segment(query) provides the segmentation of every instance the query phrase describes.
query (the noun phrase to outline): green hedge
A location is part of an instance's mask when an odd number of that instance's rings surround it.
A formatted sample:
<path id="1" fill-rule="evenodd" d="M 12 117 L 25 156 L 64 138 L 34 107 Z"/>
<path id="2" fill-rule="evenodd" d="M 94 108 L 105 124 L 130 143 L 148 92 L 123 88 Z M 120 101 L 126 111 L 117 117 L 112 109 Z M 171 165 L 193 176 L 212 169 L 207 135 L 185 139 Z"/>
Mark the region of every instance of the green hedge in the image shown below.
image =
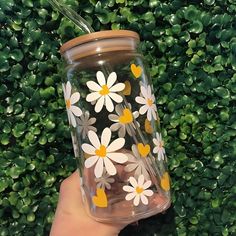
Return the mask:
<path id="1" fill-rule="evenodd" d="M 236 116 L 236 4 L 235 0 L 88 0 L 67 0 L 66 2 L 91 23 L 96 30 L 111 29 L 129 29 L 139 32 L 142 40 L 142 49 L 150 68 L 151 75 L 154 82 L 156 95 L 169 161 L 169 168 L 172 179 L 172 206 L 166 213 L 141 221 L 138 226 L 128 226 L 120 235 L 128 235 L 182 235 L 215 235 L 236 235 Z M 53 10 L 46 0 L 0 0 L 0 71 L 1 75 L 0 94 L 0 236 L 31 236 L 48 235 L 56 206 L 60 181 L 68 176 L 75 168 L 68 125 L 62 93 L 60 71 L 61 61 L 58 49 L 63 42 L 81 34 L 72 23 Z"/>

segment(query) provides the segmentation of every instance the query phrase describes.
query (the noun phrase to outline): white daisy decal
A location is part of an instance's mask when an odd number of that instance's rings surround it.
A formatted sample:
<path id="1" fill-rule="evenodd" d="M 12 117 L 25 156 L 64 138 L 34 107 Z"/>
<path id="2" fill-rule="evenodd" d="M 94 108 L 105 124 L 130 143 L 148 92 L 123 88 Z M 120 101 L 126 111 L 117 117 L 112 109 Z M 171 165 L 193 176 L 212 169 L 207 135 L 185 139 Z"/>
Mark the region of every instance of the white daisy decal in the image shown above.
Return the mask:
<path id="1" fill-rule="evenodd" d="M 101 138 L 101 142 L 99 139 L 96 133 L 95 132 L 90 130 L 88 133 L 88 137 L 91 144 L 87 144 L 87 143 L 82 144 L 82 150 L 86 153 L 90 155 L 90 157 L 85 160 L 85 168 L 89 168 L 95 165 L 94 172 L 96 178 L 100 178 L 102 175 L 104 168 L 105 168 L 109 175 L 114 175 L 118 172 L 117 171 L 113 163 L 114 162 L 122 164 L 126 162 L 128 158 L 124 153 L 118 152 L 117 151 L 121 149 L 124 145 L 125 143 L 125 139 L 123 138 L 119 138 L 110 143 L 111 137 L 111 131 L 109 128 L 105 128 L 102 133 Z"/>
<path id="2" fill-rule="evenodd" d="M 152 190 L 148 189 L 151 185 L 151 181 L 149 180 L 145 182 L 145 179 L 143 175 L 140 175 L 138 178 L 138 182 L 134 177 L 131 177 L 130 176 L 129 181 L 132 186 L 126 185 L 127 186 L 123 186 L 123 190 L 127 192 L 129 192 L 128 193 L 125 198 L 128 201 L 134 199 L 133 202 L 134 205 L 137 206 L 142 202 L 145 205 L 149 204 L 148 203 L 148 197 L 152 196 L 154 194 Z"/>
<path id="3" fill-rule="evenodd" d="M 129 104 L 128 108 L 122 108 L 122 106 L 120 105 L 116 105 L 115 110 L 117 114 L 110 114 L 108 117 L 111 121 L 116 122 L 110 126 L 111 131 L 115 131 L 119 130 L 118 133 L 119 137 L 125 137 L 126 131 L 130 136 L 134 135 L 132 133 L 132 129 L 135 129 L 135 124 L 134 126 L 133 120 L 137 118 L 139 115 L 139 113 L 137 111 L 133 112 L 131 110 L 131 105 Z M 139 127 L 139 122 L 138 125 Z"/>
<path id="4" fill-rule="evenodd" d="M 85 113 L 80 116 L 81 117 L 77 119 L 79 129 L 82 134 L 83 139 L 85 139 L 86 135 L 87 135 L 89 130 L 91 130 L 95 132 L 97 131 L 96 127 L 92 126 L 96 121 L 96 118 L 92 117 L 91 119 L 90 116 L 89 111 L 85 111 Z"/>
<path id="5" fill-rule="evenodd" d="M 153 139 L 153 144 L 154 142 L 155 146 L 153 150 L 153 153 L 157 153 L 158 155 L 158 160 L 161 161 L 159 160 L 164 160 L 165 152 L 164 145 L 164 141 L 162 139 L 161 133 L 156 132 L 156 138 Z"/>
<path id="6" fill-rule="evenodd" d="M 155 98 L 154 94 L 152 94 L 151 90 L 151 86 L 149 85 L 146 87 L 141 85 L 141 92 L 139 97 L 138 95 L 135 99 L 136 102 L 142 105 L 140 109 L 139 108 L 139 113 L 142 115 L 146 113 L 147 113 L 147 118 L 150 122 L 152 120 L 152 116 L 156 121 L 157 119 L 157 114 L 156 116 L 157 108 L 155 104 Z"/>
<path id="7" fill-rule="evenodd" d="M 113 100 L 117 103 L 122 103 L 123 99 L 121 95 L 117 94 L 117 92 L 121 92 L 125 88 L 125 84 L 123 83 L 115 83 L 117 79 L 117 74 L 114 72 L 110 73 L 106 82 L 106 80 L 104 75 L 103 72 L 99 71 L 96 74 L 97 79 L 98 83 L 97 83 L 93 81 L 89 81 L 86 83 L 88 88 L 92 91 L 91 93 L 87 95 L 86 100 L 86 101 L 91 102 L 92 102 L 96 101 L 95 110 L 97 113 L 101 111 L 104 105 L 106 106 L 107 111 L 112 112 L 114 109 Z"/>
<path id="8" fill-rule="evenodd" d="M 111 189 L 111 183 L 114 183 L 115 181 L 115 179 L 110 176 L 105 170 L 105 168 L 102 175 L 100 178 L 95 178 L 95 182 L 97 183 L 97 188 L 105 189 L 105 188 L 109 190 Z"/>
<path id="9" fill-rule="evenodd" d="M 127 172 L 129 172 L 136 171 L 134 172 L 134 176 L 136 179 L 141 175 L 143 175 L 146 180 L 149 180 L 150 178 L 148 171 L 146 169 L 146 165 L 144 163 L 142 158 L 146 158 L 145 157 L 141 157 L 140 152 L 139 154 L 137 146 L 133 144 L 132 147 L 133 156 L 132 154 L 125 154 L 128 156 L 128 160 L 129 164 L 125 166 L 124 170 Z M 145 160 L 149 161 L 151 160 L 147 159 Z"/>
<path id="10" fill-rule="evenodd" d="M 62 87 L 63 89 L 65 102 L 68 116 L 69 123 L 74 127 L 76 127 L 76 121 L 75 117 L 78 117 L 82 115 L 82 112 L 80 108 L 74 105 L 76 102 L 77 104 L 80 98 L 80 93 L 78 92 L 74 92 L 76 93 L 71 94 L 72 86 L 71 88 L 71 84 L 69 81 L 65 84 L 67 85 L 63 84 L 62 83 Z"/>

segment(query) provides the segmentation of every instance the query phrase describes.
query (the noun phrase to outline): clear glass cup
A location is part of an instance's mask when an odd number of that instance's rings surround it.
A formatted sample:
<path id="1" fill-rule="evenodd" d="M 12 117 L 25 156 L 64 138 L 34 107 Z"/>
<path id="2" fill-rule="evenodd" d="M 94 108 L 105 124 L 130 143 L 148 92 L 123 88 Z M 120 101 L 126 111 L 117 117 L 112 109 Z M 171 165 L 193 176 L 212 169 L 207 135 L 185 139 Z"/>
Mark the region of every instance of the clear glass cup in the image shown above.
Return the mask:
<path id="1" fill-rule="evenodd" d="M 104 222 L 128 223 L 154 215 L 167 209 L 170 204 L 170 180 L 166 165 L 167 159 L 160 130 L 160 124 L 152 84 L 142 54 L 138 51 L 139 37 L 137 33 L 125 30 L 116 30 L 114 31 L 102 31 L 78 37 L 62 45 L 60 51 L 66 62 L 65 78 L 63 89 L 75 156 L 77 161 L 81 179 L 81 186 L 84 203 L 89 215 L 97 221 Z"/>

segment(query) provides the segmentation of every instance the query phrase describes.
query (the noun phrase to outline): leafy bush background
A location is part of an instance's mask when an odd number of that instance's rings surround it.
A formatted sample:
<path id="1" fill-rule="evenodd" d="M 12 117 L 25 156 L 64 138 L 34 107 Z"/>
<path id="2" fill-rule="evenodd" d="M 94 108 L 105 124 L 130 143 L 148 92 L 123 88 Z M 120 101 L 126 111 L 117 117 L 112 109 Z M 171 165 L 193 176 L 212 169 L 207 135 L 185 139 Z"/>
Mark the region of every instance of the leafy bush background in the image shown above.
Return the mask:
<path id="1" fill-rule="evenodd" d="M 169 160 L 169 168 L 172 179 L 173 205 L 164 215 L 160 215 L 141 221 L 138 226 L 128 226 L 120 235 L 182 235 L 236 235 L 236 176 L 236 114 L 235 110 L 236 88 L 236 0 L 118 0 L 86 1 L 67 0 L 68 4 L 89 21 L 96 30 L 109 29 L 130 29 L 140 33 L 143 52 L 150 67 L 151 75 L 155 85 L 157 102 Z M 70 22 L 52 9 L 46 0 L 0 0 L 0 71 L 1 75 L 0 96 L 0 236 L 19 235 L 29 236 L 48 235 L 58 197 L 59 182 L 65 178 L 74 170 L 75 166 L 62 93 L 60 72 L 61 60 L 58 51 L 60 44 L 82 33 Z"/>

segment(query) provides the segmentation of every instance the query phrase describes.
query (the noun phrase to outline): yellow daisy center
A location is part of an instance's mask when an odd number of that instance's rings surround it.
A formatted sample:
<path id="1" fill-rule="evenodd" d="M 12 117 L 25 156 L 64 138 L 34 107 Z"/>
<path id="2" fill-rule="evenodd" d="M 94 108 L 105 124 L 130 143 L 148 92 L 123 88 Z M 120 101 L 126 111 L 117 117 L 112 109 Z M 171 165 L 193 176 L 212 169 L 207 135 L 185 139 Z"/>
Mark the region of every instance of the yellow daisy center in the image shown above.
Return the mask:
<path id="1" fill-rule="evenodd" d="M 106 147 L 103 145 L 101 145 L 100 148 L 95 151 L 95 154 L 98 156 L 103 158 L 106 157 L 107 151 L 106 152 Z"/>
<path id="2" fill-rule="evenodd" d="M 107 85 L 103 85 L 101 91 L 100 89 L 99 93 L 104 96 L 105 95 L 109 94 L 110 90 L 109 92 L 109 89 Z"/>
<path id="3" fill-rule="evenodd" d="M 141 187 L 136 187 L 136 191 L 139 195 L 140 194 L 145 190 Z"/>
<path id="4" fill-rule="evenodd" d="M 66 103 L 66 108 L 68 108 L 69 109 L 71 105 L 70 99 L 68 99 L 64 102 Z"/>
<path id="5" fill-rule="evenodd" d="M 150 106 L 152 106 L 153 102 L 153 100 L 151 99 L 147 99 L 147 104 Z"/>

